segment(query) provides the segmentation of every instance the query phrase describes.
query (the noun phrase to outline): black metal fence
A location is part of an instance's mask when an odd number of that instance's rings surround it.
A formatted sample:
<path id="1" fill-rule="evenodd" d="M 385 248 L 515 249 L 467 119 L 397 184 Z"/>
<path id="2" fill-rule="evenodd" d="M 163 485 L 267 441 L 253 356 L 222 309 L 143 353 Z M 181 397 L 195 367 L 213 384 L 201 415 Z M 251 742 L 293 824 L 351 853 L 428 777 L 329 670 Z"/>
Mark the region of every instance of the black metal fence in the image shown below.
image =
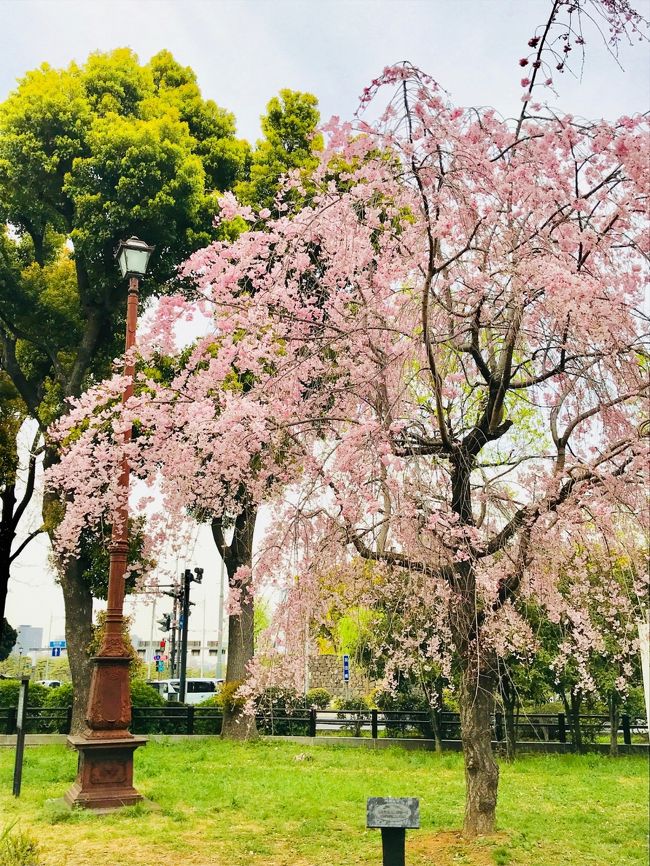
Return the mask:
<path id="1" fill-rule="evenodd" d="M 258 713 L 256 720 L 260 734 L 284 736 L 350 736 L 374 738 L 434 739 L 434 721 L 430 713 L 414 711 L 382 711 L 378 710 L 344 711 L 280 707 Z M 162 707 L 133 708 L 132 732 L 137 734 L 198 735 L 216 735 L 221 732 L 222 712 L 219 707 L 168 704 Z M 534 713 L 519 716 L 515 722 L 516 741 L 520 744 L 533 743 L 555 743 L 573 745 L 574 729 L 570 715 Z M 25 733 L 69 733 L 72 713 L 70 708 L 27 708 L 25 722 Z M 610 733 L 610 719 L 604 715 L 580 715 L 580 728 L 582 744 L 608 742 Z M 460 722 L 458 713 L 440 711 L 434 719 L 442 741 L 460 741 Z M 647 735 L 647 723 L 622 715 L 618 734 L 625 745 L 632 744 L 634 735 Z M 16 708 L 0 708 L 0 734 L 14 734 L 16 730 Z M 506 730 L 505 720 L 501 712 L 493 716 L 493 737 L 496 742 L 505 742 Z"/>

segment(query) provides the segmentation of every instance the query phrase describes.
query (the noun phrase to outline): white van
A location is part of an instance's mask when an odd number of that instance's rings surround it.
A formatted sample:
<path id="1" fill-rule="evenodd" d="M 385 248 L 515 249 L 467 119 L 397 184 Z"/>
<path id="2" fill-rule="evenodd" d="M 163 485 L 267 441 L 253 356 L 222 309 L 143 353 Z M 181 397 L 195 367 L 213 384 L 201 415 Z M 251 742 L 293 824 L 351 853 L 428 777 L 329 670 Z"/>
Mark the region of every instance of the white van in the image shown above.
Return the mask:
<path id="1" fill-rule="evenodd" d="M 186 681 L 186 689 L 185 704 L 197 704 L 211 697 L 219 690 L 219 686 L 223 683 L 223 679 L 197 678 L 188 678 Z M 147 684 L 155 688 L 164 699 L 170 702 L 178 702 L 180 699 L 180 680 L 176 678 L 166 680 L 148 681 Z"/>

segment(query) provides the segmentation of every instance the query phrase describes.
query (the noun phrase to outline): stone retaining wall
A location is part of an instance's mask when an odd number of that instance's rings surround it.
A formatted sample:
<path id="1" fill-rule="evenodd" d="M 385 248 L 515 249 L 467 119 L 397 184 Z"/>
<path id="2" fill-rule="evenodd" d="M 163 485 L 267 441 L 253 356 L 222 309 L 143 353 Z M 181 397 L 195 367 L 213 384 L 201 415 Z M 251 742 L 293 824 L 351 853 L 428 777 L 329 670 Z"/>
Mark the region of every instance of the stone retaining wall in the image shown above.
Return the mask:
<path id="1" fill-rule="evenodd" d="M 350 667 L 350 678 L 347 684 L 343 681 L 343 660 L 342 656 L 332 654 L 309 657 L 309 688 L 324 688 L 334 697 L 363 697 L 369 694 L 376 684 L 368 678 L 351 660 Z"/>

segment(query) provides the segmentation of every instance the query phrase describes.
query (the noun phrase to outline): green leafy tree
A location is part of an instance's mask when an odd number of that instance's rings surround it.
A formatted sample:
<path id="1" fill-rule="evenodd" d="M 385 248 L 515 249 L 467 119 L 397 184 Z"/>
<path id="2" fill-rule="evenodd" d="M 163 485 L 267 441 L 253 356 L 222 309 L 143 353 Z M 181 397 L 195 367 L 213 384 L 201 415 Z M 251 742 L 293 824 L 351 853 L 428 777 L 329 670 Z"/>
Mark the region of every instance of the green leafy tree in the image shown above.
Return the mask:
<path id="1" fill-rule="evenodd" d="M 264 138 L 258 141 L 252 155 L 249 178 L 238 183 L 234 190 L 240 201 L 258 209 L 268 208 L 273 213 L 277 213 L 275 202 L 282 176 L 293 170 L 297 170 L 304 181 L 318 162 L 317 152 L 323 149 L 323 137 L 316 131 L 320 117 L 317 98 L 313 94 L 283 89 L 278 96 L 271 99 L 267 106 L 267 113 L 260 119 Z"/>
<path id="2" fill-rule="evenodd" d="M 230 186 L 246 172 L 250 148 L 236 139 L 234 116 L 201 96 L 194 73 L 164 50 L 143 66 L 128 48 L 107 53 L 92 54 L 84 64 L 57 70 L 46 64 L 26 74 L 0 109 L 0 218 L 8 227 L 0 237 L 0 368 L 13 385 L 28 415 L 36 419 L 43 432 L 89 384 L 107 375 L 123 344 L 126 286 L 117 273 L 112 252 L 119 240 L 135 234 L 157 247 L 143 291 L 143 299 L 164 289 L 181 260 L 214 237 L 211 227 L 217 192 Z M 86 708 L 90 670 L 87 649 L 92 637 L 92 589 L 84 578 L 83 562 L 60 563 L 59 573 L 66 609 L 66 630 L 75 695 L 73 730 L 81 728 Z M 44 525 L 53 533 L 64 507 L 50 494 L 44 500 Z M 57 452 L 48 441 L 44 457 L 46 467 L 57 461 Z"/>
<path id="3" fill-rule="evenodd" d="M 2 631 L 0 637 L 0 662 L 1 662 L 8 658 L 15 645 L 17 638 L 17 631 L 11 626 L 4 616 L 1 623 L 2 627 Z"/>

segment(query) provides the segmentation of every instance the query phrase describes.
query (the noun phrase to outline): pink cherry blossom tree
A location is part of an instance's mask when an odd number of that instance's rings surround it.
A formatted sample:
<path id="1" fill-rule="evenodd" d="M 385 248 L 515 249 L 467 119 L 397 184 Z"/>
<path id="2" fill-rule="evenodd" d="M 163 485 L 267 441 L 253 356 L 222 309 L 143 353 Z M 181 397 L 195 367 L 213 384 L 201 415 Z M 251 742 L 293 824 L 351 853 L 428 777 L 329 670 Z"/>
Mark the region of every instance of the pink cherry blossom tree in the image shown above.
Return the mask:
<path id="1" fill-rule="evenodd" d="M 245 333 L 254 353 L 268 357 L 269 345 L 280 346 L 270 376 L 263 373 L 246 397 L 268 404 L 281 395 L 267 421 L 285 431 L 303 453 L 302 482 L 288 499 L 260 566 L 275 571 L 291 537 L 304 599 L 321 574 L 355 556 L 380 564 L 386 581 L 417 572 L 431 598 L 446 599 L 446 622 L 461 672 L 459 697 L 467 783 L 465 831 L 471 834 L 493 831 L 499 772 L 491 750 L 490 721 L 499 654 L 514 632 L 526 634 L 525 601 L 541 606 L 551 619 L 577 616 L 585 573 L 573 570 L 576 591 L 567 596 L 558 585 L 567 548 L 593 531 L 605 539 L 612 555 L 630 544 L 647 475 L 641 411 L 647 389 L 641 297 L 647 248 L 647 123 L 640 117 L 593 123 L 545 112 L 531 101 L 529 80 L 520 117 L 512 123 L 489 110 L 455 108 L 434 81 L 408 65 L 388 68 L 367 93 L 368 100 L 390 86 L 395 90 L 379 126 L 331 123 L 314 205 L 246 235 L 236 245 L 213 247 L 194 256 L 189 268 L 229 333 Z M 593 636 L 594 622 L 585 616 L 584 641 Z"/>
<path id="2" fill-rule="evenodd" d="M 309 207 L 278 203 L 279 217 L 229 243 L 218 243 L 194 255 L 185 269 L 200 293 L 202 309 L 214 316 L 214 334 L 196 346 L 188 365 L 194 376 L 172 381 L 165 397 L 158 381 L 143 381 L 155 399 L 132 399 L 119 423 L 138 422 L 144 432 L 128 448 L 137 475 L 165 478 L 167 508 L 208 501 L 214 514 L 231 514 L 242 483 L 256 504 L 278 492 L 275 520 L 256 565 L 256 580 L 286 578 L 281 634 L 282 670 L 303 636 L 306 617 L 316 616 L 324 576 L 335 570 L 365 581 L 365 602 L 408 586 L 408 605 L 435 611 L 435 628 L 446 638 L 432 645 L 432 653 L 452 654 L 460 671 L 459 697 L 466 780 L 465 833 L 493 832 L 499 771 L 492 752 L 490 721 L 500 658 L 532 637 L 526 606 L 540 608 L 551 621 L 581 622 L 574 654 L 596 639 L 603 622 L 587 612 L 588 569 L 566 568 L 568 553 L 593 539 L 613 558 L 627 556 L 641 536 L 648 454 L 642 412 L 647 393 L 647 324 L 641 305 L 648 251 L 648 126 L 642 116 L 592 122 L 545 111 L 532 97 L 550 83 L 545 68 L 561 44 L 580 47 L 576 15 L 601 12 L 617 37 L 641 25 L 625 0 L 557 2 L 545 27 L 531 38 L 532 59 L 518 119 L 502 119 L 493 110 L 455 107 L 434 80 L 407 64 L 388 68 L 368 89 L 362 103 L 391 94 L 380 124 L 331 122 L 320 168 L 311 180 Z M 70 485 L 69 527 L 79 520 L 84 497 L 60 473 L 57 482 Z M 256 218 L 228 197 L 222 203 L 223 217 Z M 71 445 L 71 461 L 92 441 L 88 431 Z M 404 655 L 418 645 L 419 634 L 404 631 Z M 245 389 L 228 378 L 232 369 L 250 374 Z M 630 590 L 643 598 L 641 572 L 635 571 Z M 301 179 L 289 176 L 287 184 L 300 190 Z"/>

